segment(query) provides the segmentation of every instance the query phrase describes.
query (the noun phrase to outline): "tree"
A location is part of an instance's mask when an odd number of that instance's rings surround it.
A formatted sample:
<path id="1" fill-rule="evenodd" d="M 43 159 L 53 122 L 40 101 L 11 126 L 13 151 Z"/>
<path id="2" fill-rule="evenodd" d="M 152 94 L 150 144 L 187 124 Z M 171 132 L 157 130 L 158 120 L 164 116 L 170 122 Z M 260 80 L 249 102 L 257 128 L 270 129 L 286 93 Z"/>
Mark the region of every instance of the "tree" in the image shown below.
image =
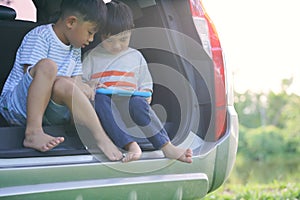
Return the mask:
<path id="1" fill-rule="evenodd" d="M 255 128 L 266 125 L 266 118 L 265 109 L 266 111 L 265 104 L 265 99 L 266 99 L 264 94 L 260 94 L 254 93 L 250 91 L 246 91 L 245 93 L 241 94 L 236 93 L 235 96 L 235 107 L 239 116 L 239 120 L 240 124 L 248 128 Z"/>
<path id="2" fill-rule="evenodd" d="M 289 88 L 293 81 L 293 78 L 289 78 L 291 79 L 286 79 L 282 80 L 281 87 L 281 91 L 277 94 L 273 93 L 275 92 L 270 92 L 268 95 L 268 101 L 267 112 L 268 124 L 276 126 L 282 128 L 285 126 L 286 120 L 282 114 L 282 113 L 291 102 L 290 101 L 290 100 L 292 96 L 287 93 L 287 89 Z"/>
<path id="3" fill-rule="evenodd" d="M 300 118 L 300 97 L 296 95 L 290 95 L 288 103 L 283 110 L 281 114 L 281 119 L 286 123 L 284 123 L 282 128 L 284 132 L 284 141 L 287 145 L 286 146 L 286 151 L 292 153 L 300 153 L 300 124 L 299 126 Z"/>
<path id="4" fill-rule="evenodd" d="M 296 110 L 297 106 L 290 103 L 297 101 L 298 96 L 294 94 L 288 94 L 287 90 L 293 82 L 293 78 L 289 78 L 291 79 L 286 79 L 282 80 L 281 91 L 278 93 L 270 92 L 266 94 L 264 93 L 254 93 L 250 91 L 246 91 L 245 93 L 241 94 L 235 93 L 235 107 L 239 115 L 240 123 L 244 126 L 248 128 L 255 128 L 263 126 L 271 125 L 276 127 L 281 128 L 285 127 L 286 121 L 286 116 L 282 115 L 285 109 L 296 106 Z M 295 100 L 291 101 L 292 97 Z"/>
<path id="5" fill-rule="evenodd" d="M 248 158 L 260 160 L 269 156 L 275 156 L 280 154 L 284 155 L 288 154 L 299 155 L 300 151 L 300 96 L 293 94 L 288 94 L 287 90 L 292 83 L 292 79 L 286 79 L 282 81 L 282 90 L 278 93 L 270 92 L 266 94 L 262 93 L 254 93 L 250 91 L 247 91 L 243 94 L 236 94 L 235 99 L 235 106 L 239 116 L 240 129 L 239 144 L 239 152 L 247 156 Z"/>

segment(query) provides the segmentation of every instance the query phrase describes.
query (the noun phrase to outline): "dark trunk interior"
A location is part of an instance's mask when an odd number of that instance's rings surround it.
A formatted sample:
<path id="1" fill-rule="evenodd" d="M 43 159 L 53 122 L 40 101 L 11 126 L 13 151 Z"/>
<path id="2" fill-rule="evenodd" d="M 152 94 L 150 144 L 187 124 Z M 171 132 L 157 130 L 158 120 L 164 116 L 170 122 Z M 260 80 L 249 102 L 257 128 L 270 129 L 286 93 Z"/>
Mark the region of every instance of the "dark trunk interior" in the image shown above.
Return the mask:
<path id="1" fill-rule="evenodd" d="M 72 155 L 79 154 L 89 154 L 79 138 L 75 127 L 71 125 L 44 127 L 45 131 L 51 135 L 56 136 L 63 136 L 66 138 L 65 142 L 49 152 L 43 153 L 30 149 L 24 148 L 22 144 L 24 136 L 25 127 L 9 127 L 5 120 L 1 116 L 0 123 L 0 158 L 21 157 L 44 156 Z M 156 5 L 141 8 L 135 1 L 125 1 L 132 8 L 135 18 L 135 23 L 136 27 L 167 27 L 175 29 L 184 33 L 193 38 L 199 42 L 191 18 L 188 18 L 189 6 L 186 1 L 175 1 L 171 8 L 167 8 L 160 1 L 156 1 Z M 194 69 L 189 62 L 172 53 L 154 49 L 148 48 L 146 49 L 138 49 L 142 52 L 148 63 L 159 63 L 165 65 L 170 66 L 192 82 L 198 100 L 201 119 L 198 129 L 194 130 L 200 138 L 204 138 L 207 132 L 211 116 L 211 98 L 206 84 L 201 75 Z M 176 97 L 172 91 L 162 85 L 155 84 L 154 89 L 152 105 L 160 105 L 165 109 L 167 116 L 165 127 L 171 139 L 176 143 L 180 143 L 184 138 L 184 133 L 188 133 L 192 129 L 190 124 L 192 120 L 192 115 L 181 113 L 180 105 Z M 35 23 L 17 20 L 4 20 L 0 19 L 1 34 L 0 41 L 0 71 L 0 87 L 2 88 L 6 78 L 8 75 L 13 64 L 16 51 L 24 35 L 31 29 L 40 23 Z M 99 41 L 95 38 L 94 44 L 83 50 L 85 51 L 95 46 Z M 143 148 L 147 150 L 152 150 L 149 144 L 144 144 Z M 187 68 L 192 76 L 186 74 Z M 179 128 L 179 124 L 185 125 Z M 172 24 L 176 20 L 176 25 Z M 168 13 L 164 12 L 168 9 Z"/>

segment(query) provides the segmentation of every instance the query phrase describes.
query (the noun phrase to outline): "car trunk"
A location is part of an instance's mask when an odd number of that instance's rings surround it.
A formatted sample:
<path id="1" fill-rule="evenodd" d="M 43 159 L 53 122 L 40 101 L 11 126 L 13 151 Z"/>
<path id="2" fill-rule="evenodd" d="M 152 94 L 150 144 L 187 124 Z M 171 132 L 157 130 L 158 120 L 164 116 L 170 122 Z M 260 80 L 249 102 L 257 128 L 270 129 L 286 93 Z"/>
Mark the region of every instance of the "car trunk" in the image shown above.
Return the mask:
<path id="1" fill-rule="evenodd" d="M 149 66 L 150 71 L 153 77 L 154 87 L 152 106 L 163 123 L 172 141 L 176 145 L 180 145 L 192 132 L 200 141 L 211 141 L 215 136 L 213 116 L 215 111 L 213 104 L 215 100 L 214 92 L 214 77 L 213 62 L 203 49 L 198 35 L 193 23 L 188 1 L 170 1 L 163 0 L 159 1 L 125 1 L 132 9 L 134 14 L 136 30 L 133 31 L 131 42 L 131 46 L 142 52 Z M 65 142 L 49 152 L 43 153 L 30 149 L 24 148 L 22 144 L 24 136 L 24 127 L 9 127 L 3 118 L 1 119 L 0 136 L 0 158 L 55 156 L 70 155 L 81 155 L 90 154 L 95 147 L 82 141 L 82 128 L 76 125 L 72 125 L 44 127 L 46 132 L 54 136 L 63 136 L 66 138 Z M 38 24 L 21 21 L 10 21 L 0 20 L 1 32 L 0 45 L 9 48 L 7 49 L 0 48 L 0 63 L 5 66 L 1 68 L 1 87 L 11 68 L 16 50 L 19 45 L 23 35 L 30 29 Z M 144 141 L 140 144 L 144 151 L 153 151 L 152 145 Z M 85 51 L 95 46 L 99 41 L 96 39 Z M 194 148 L 194 152 L 200 152 L 200 144 Z M 14 41 L 10 42 L 12 34 L 16 37 Z M 136 127 L 131 127 L 134 132 Z"/>

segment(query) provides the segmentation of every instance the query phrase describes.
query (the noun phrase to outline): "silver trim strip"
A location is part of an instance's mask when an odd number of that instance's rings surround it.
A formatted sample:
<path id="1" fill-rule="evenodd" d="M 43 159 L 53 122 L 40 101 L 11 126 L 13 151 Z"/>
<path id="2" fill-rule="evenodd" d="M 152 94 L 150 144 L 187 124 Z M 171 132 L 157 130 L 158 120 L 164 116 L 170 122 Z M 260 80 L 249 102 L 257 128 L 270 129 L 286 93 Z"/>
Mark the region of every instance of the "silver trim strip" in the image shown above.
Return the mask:
<path id="1" fill-rule="evenodd" d="M 0 197 L 3 197 L 19 195 L 34 194 L 38 193 L 51 192 L 70 190 L 94 188 L 112 187 L 128 185 L 146 184 L 153 183 L 161 183 L 181 181 L 206 180 L 208 183 L 208 176 L 202 173 L 190 173 L 188 174 L 180 174 L 162 175 L 146 176 L 127 178 L 117 178 L 97 180 L 75 181 L 69 182 L 53 183 L 32 185 L 20 186 L 16 186 L 10 187 L 0 188 Z"/>
<path id="2" fill-rule="evenodd" d="M 95 163 L 99 163 L 110 162 L 104 154 L 97 154 L 97 158 L 93 155 L 82 155 L 64 156 L 42 157 L 18 158 L 6 158 L 0 159 L 0 171 L 4 169 L 20 168 L 33 167 L 52 166 L 67 165 L 80 164 Z M 191 131 L 187 138 L 180 144 L 178 146 L 184 148 L 188 147 L 194 150 L 203 146 L 204 142 L 201 138 Z M 165 158 L 161 150 L 157 150 L 155 151 L 143 152 L 142 156 L 140 160 L 156 159 L 160 159 Z M 196 156 L 196 154 L 193 155 Z"/>
<path id="3" fill-rule="evenodd" d="M 45 157 L 25 158 L 3 159 L 0 159 L 0 171 L 2 167 L 3 168 L 10 168 L 34 166 L 40 166 L 59 165 L 80 163 L 84 163 L 97 162 L 97 160 L 91 155 L 85 155 L 79 156 L 81 155 L 78 155 L 74 156 L 65 156 L 49 157 Z"/>

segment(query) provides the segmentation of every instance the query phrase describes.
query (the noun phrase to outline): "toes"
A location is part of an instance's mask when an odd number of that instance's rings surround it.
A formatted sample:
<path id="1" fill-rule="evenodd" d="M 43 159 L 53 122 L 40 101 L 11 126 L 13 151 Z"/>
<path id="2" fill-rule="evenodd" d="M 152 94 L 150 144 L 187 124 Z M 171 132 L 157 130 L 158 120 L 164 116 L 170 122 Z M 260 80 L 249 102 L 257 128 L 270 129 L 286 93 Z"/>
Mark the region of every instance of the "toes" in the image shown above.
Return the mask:
<path id="1" fill-rule="evenodd" d="M 56 146 L 61 143 L 64 142 L 64 137 L 57 137 L 55 138 L 51 141 L 49 142 L 53 145 Z"/>
<path id="2" fill-rule="evenodd" d="M 52 148 L 49 146 L 53 146 L 51 147 L 53 148 L 58 145 L 64 141 L 64 140 L 63 136 L 62 138 L 55 138 L 48 143 L 48 147 Z"/>
<path id="3" fill-rule="evenodd" d="M 51 149 L 48 147 L 46 146 L 48 145 L 43 145 L 45 146 L 42 146 L 40 150 L 41 152 L 45 152 Z"/>
<path id="4" fill-rule="evenodd" d="M 123 159 L 122 158 L 122 162 L 128 162 L 132 161 L 137 160 L 140 158 L 141 154 L 137 153 L 127 153 Z"/>
<path id="5" fill-rule="evenodd" d="M 192 157 L 188 157 L 184 155 L 182 157 L 177 160 L 188 163 L 192 163 L 193 159 L 192 161 Z"/>
<path id="6" fill-rule="evenodd" d="M 129 162 L 131 160 L 130 155 L 131 154 L 124 154 L 124 159 L 123 157 L 122 162 Z"/>
<path id="7" fill-rule="evenodd" d="M 121 160 L 123 158 L 123 154 L 120 152 L 119 151 L 117 158 L 117 160 Z"/>
<path id="8" fill-rule="evenodd" d="M 185 156 L 188 157 L 192 157 L 193 153 L 191 149 L 187 149 L 185 153 Z"/>
<path id="9" fill-rule="evenodd" d="M 59 138 L 54 138 L 54 139 L 50 141 L 42 147 L 42 151 L 46 151 L 50 150 L 54 148 L 64 141 L 64 138 L 62 137 L 57 137 Z"/>
<path id="10" fill-rule="evenodd" d="M 186 149 L 185 151 L 177 160 L 188 163 L 192 163 L 193 159 L 192 161 L 192 157 L 193 153 L 191 149 Z"/>
<path id="11" fill-rule="evenodd" d="M 60 143 L 64 142 L 64 137 L 60 137 L 56 138 L 59 140 L 59 144 Z"/>
<path id="12" fill-rule="evenodd" d="M 44 133 L 37 133 L 33 134 L 28 134 L 25 138 L 23 142 L 23 145 L 28 148 L 32 148 L 42 152 L 45 152 L 50 150 L 57 146 L 61 143 L 64 142 L 64 137 L 57 137 L 55 138 L 51 136 Z"/>
<path id="13" fill-rule="evenodd" d="M 42 148 L 42 151 L 48 151 L 52 149 L 56 146 L 58 145 L 54 145 L 50 143 L 47 143 L 49 144 L 45 144 Z"/>
<path id="14" fill-rule="evenodd" d="M 112 153 L 112 154 L 113 155 L 108 158 L 112 161 L 117 161 L 122 159 L 123 158 L 123 154 L 120 152 L 116 153 Z"/>
<path id="15" fill-rule="evenodd" d="M 187 163 L 192 163 L 193 159 L 192 161 L 192 157 L 193 153 L 191 149 L 188 149 L 186 150 L 185 159 Z"/>
<path id="16" fill-rule="evenodd" d="M 45 144 L 50 148 L 52 148 L 58 145 L 60 143 L 58 141 L 54 140 L 51 141 L 50 140 L 48 144 Z"/>
<path id="17" fill-rule="evenodd" d="M 128 157 L 124 157 L 122 160 L 122 162 L 128 162 L 129 161 Z"/>
<path id="18" fill-rule="evenodd" d="M 112 160 L 110 161 L 117 161 L 119 159 L 114 155 L 108 159 Z"/>

